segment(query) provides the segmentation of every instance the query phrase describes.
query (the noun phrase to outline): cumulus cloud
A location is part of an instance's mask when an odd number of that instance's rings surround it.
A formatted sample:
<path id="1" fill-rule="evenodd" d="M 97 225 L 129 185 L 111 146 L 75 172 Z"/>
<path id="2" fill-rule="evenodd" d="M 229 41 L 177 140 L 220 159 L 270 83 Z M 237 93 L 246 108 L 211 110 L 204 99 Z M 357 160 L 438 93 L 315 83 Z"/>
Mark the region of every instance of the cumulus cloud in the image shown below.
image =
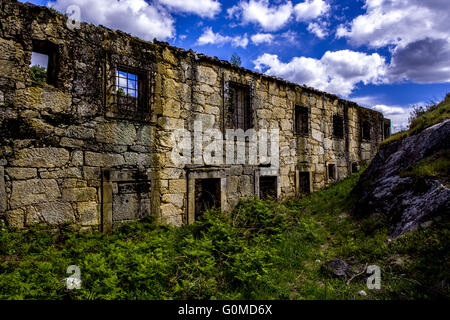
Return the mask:
<path id="1" fill-rule="evenodd" d="M 315 19 L 323 15 L 329 11 L 330 5 L 323 0 L 305 0 L 307 1 L 297 4 L 294 8 L 294 12 L 296 17 L 296 21 L 302 21 L 307 22 L 311 20 Z"/>
<path id="2" fill-rule="evenodd" d="M 345 25 L 339 26 L 336 33 L 337 38 L 346 38 L 353 44 L 358 46 L 365 45 L 375 48 L 390 47 L 392 55 L 390 70 L 389 69 L 391 81 L 408 80 L 420 83 L 445 82 L 450 82 L 450 70 L 449 66 L 450 54 L 450 10 L 448 10 L 448 0 L 407 0 L 366 0 L 365 6 L 366 12 Z"/>
<path id="3" fill-rule="evenodd" d="M 269 0 L 252 0 L 248 1 L 242 1 L 237 5 L 232 7 L 227 10 L 229 17 L 241 18 L 243 23 L 254 23 L 259 25 L 266 31 L 274 31 L 278 30 L 287 24 L 293 12 L 293 7 L 290 1 L 277 5 L 270 5 Z"/>
<path id="4" fill-rule="evenodd" d="M 435 39 L 427 38 L 425 39 L 416 41 L 404 46 L 398 46 L 393 50 L 390 68 L 390 76 L 393 81 L 400 81 L 406 79 L 419 83 L 450 82 L 450 42 L 443 39 Z"/>
<path id="5" fill-rule="evenodd" d="M 263 44 L 261 43 L 266 43 L 270 44 L 273 40 L 274 36 L 272 34 L 264 33 L 258 33 L 252 36 L 251 37 L 252 42 L 256 45 Z"/>
<path id="6" fill-rule="evenodd" d="M 312 22 L 308 24 L 307 30 L 311 33 L 315 34 L 318 38 L 322 39 L 326 37 L 328 34 L 325 24 L 322 23 Z"/>
<path id="7" fill-rule="evenodd" d="M 81 10 L 81 20 L 96 24 L 100 24 L 109 27 L 125 31 L 146 40 L 151 40 L 155 38 L 162 39 L 172 38 L 175 34 L 174 21 L 166 9 L 157 4 L 150 4 L 144 0 L 98 0 L 94 1 L 88 0 L 57 0 L 46 5 L 64 13 L 69 5 L 78 5 Z"/>
<path id="8" fill-rule="evenodd" d="M 377 0 L 366 0 L 365 8 L 366 13 L 357 17 L 347 25 L 342 25 L 337 29 L 337 37 L 346 37 L 352 42 L 358 45 L 366 44 L 372 47 L 382 47 L 391 44 L 400 44 L 405 45 L 412 42 L 429 37 L 437 39 L 450 39 L 450 13 L 447 0 L 434 0 L 430 1 L 414 0 L 407 1 Z"/>
<path id="9" fill-rule="evenodd" d="M 212 18 L 221 11 L 221 5 L 219 1 L 213 0 L 159 0 L 159 2 L 167 6 L 172 9 L 182 12 L 193 13 L 198 15 L 202 17 L 207 17 Z"/>
<path id="10" fill-rule="evenodd" d="M 224 36 L 219 33 L 213 33 L 211 26 L 204 29 L 203 34 L 198 38 L 197 43 L 198 45 L 215 44 L 219 46 L 223 45 L 226 43 L 230 43 L 234 47 L 241 47 L 245 48 L 248 44 L 248 40 L 247 35 L 231 37 L 229 36 Z"/>
<path id="11" fill-rule="evenodd" d="M 254 62 L 256 70 L 263 71 L 267 74 L 278 76 L 293 82 L 310 86 L 322 90 L 338 94 L 347 97 L 355 88 L 358 83 L 371 84 L 379 84 L 385 82 L 386 66 L 385 59 L 376 53 L 369 54 L 347 50 L 333 51 L 328 51 L 319 59 L 303 57 L 294 57 L 291 61 L 286 63 L 279 60 L 278 56 L 266 53 L 260 56 Z"/>

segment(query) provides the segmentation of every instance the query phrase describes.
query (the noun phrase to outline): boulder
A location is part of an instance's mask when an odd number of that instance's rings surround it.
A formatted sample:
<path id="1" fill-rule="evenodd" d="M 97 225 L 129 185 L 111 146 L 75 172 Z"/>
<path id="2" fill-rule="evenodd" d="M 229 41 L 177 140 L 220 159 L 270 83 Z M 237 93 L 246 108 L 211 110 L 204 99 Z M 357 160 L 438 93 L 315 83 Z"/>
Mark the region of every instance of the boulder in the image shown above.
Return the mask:
<path id="1" fill-rule="evenodd" d="M 353 274 L 351 267 L 344 261 L 336 258 L 332 260 L 327 262 L 323 267 L 323 269 L 326 273 L 335 277 L 341 277 L 350 278 Z"/>
<path id="2" fill-rule="evenodd" d="M 450 119 L 426 129 L 417 134 L 381 147 L 377 154 L 366 171 L 362 174 L 358 183 L 351 193 L 358 199 L 354 211 L 357 216 L 364 217 L 380 212 L 385 218 L 390 227 L 391 236 L 395 237 L 415 229 L 425 222 L 432 220 L 450 212 L 450 189 L 435 177 L 400 176 L 401 170 L 413 168 L 423 159 L 441 152 L 448 151 L 450 147 Z"/>

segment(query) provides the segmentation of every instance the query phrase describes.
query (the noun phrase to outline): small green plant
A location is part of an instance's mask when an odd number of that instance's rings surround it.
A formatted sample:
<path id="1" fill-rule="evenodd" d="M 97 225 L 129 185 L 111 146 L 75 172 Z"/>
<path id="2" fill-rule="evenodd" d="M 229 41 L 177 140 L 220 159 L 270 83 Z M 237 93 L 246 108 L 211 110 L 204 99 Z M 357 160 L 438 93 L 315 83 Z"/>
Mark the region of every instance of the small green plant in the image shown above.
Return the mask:
<path id="1" fill-rule="evenodd" d="M 38 65 L 34 65 L 30 67 L 31 79 L 32 81 L 40 83 L 45 83 L 47 79 L 47 69 L 44 67 Z"/>
<path id="2" fill-rule="evenodd" d="M 237 53 L 233 53 L 231 57 L 230 62 L 235 65 L 240 67 L 242 62 L 241 63 L 241 59 L 240 57 Z"/>

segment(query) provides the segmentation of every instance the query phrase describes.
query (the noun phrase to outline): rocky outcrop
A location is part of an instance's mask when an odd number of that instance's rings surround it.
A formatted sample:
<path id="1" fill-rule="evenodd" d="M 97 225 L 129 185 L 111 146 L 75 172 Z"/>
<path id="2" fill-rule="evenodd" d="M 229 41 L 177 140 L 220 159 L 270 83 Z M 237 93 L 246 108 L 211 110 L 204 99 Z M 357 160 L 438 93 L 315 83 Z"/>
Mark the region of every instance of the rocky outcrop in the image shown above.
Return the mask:
<path id="1" fill-rule="evenodd" d="M 395 237 L 405 232 L 416 229 L 419 225 L 428 225 L 430 221 L 449 213 L 450 209 L 449 201 L 450 197 L 450 189 L 437 178 L 431 177 L 406 176 L 400 174 L 401 170 L 407 170 L 414 167 L 423 159 L 449 150 L 450 144 L 450 119 L 426 129 L 416 135 L 382 146 L 367 170 L 363 173 L 353 193 L 358 199 L 354 211 L 358 216 L 368 216 L 375 213 L 384 215 L 391 228 L 391 235 Z"/>

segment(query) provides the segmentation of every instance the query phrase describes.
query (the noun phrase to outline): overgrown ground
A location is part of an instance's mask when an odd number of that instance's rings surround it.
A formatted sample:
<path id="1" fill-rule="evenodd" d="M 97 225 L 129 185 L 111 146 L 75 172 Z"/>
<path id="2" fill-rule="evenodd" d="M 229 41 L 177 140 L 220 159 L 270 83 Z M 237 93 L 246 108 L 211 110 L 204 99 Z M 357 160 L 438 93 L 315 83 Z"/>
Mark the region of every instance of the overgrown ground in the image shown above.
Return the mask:
<path id="1" fill-rule="evenodd" d="M 254 200 L 244 201 L 230 216 L 214 210 L 208 213 L 203 221 L 181 228 L 156 226 L 149 220 L 129 224 L 115 231 L 112 236 L 105 236 L 98 232 L 79 232 L 66 228 L 51 234 L 40 226 L 27 231 L 13 230 L 4 226 L 0 232 L 0 299 L 392 299 L 449 298 L 449 236 L 448 221 L 440 221 L 425 229 L 390 240 L 381 220 L 372 218 L 358 221 L 349 215 L 353 201 L 348 197 L 360 174 L 355 174 L 345 180 L 327 189 L 298 200 L 282 203 Z M 322 271 L 322 264 L 335 257 L 348 261 L 356 272 L 363 269 L 366 264 L 379 266 L 381 270 L 381 290 L 367 290 L 366 275 L 354 278 L 348 285 L 346 279 L 334 279 Z M 65 271 L 70 264 L 81 268 L 82 290 L 67 291 L 60 280 L 68 276 Z M 368 296 L 357 296 L 359 290 L 366 290 Z"/>

